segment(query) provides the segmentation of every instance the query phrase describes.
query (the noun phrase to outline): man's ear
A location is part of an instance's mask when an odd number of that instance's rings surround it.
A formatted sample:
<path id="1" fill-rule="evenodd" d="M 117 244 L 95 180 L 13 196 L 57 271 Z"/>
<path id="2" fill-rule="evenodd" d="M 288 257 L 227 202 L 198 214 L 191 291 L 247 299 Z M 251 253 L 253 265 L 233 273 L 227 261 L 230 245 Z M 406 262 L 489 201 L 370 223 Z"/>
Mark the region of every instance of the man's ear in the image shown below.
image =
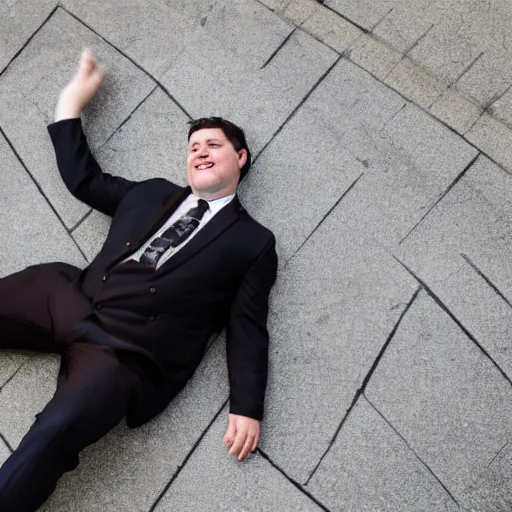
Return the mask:
<path id="1" fill-rule="evenodd" d="M 241 170 L 243 166 L 244 166 L 247 161 L 247 150 L 245 149 L 241 149 L 238 151 L 239 167 Z"/>

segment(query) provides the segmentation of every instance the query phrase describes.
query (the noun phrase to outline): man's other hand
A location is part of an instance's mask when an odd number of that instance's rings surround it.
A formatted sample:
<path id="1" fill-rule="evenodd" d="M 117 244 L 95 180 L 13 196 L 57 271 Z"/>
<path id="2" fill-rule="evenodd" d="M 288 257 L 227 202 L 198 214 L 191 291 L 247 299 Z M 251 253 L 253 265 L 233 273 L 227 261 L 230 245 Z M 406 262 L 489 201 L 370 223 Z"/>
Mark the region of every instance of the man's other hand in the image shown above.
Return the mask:
<path id="1" fill-rule="evenodd" d="M 229 413 L 227 430 L 224 436 L 224 442 L 226 446 L 230 447 L 228 455 L 237 455 L 240 461 L 244 460 L 249 453 L 255 450 L 259 442 L 260 430 L 260 421 L 249 417 Z"/>

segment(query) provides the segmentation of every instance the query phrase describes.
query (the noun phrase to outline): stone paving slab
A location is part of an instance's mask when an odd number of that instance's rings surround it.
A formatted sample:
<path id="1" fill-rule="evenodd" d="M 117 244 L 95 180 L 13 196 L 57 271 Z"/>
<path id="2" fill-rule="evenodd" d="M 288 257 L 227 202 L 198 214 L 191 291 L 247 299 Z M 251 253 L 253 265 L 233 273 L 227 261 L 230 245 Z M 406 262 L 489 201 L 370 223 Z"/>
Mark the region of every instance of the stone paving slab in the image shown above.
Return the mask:
<path id="1" fill-rule="evenodd" d="M 302 248 L 288 263 L 278 278 L 272 297 L 269 325 L 270 339 L 270 365 L 262 448 L 291 477 L 301 483 L 305 482 L 322 455 L 385 341 L 417 288 L 416 284 L 388 253 L 357 227 L 357 219 L 344 210 L 342 201 L 331 213 Z"/>
<path id="2" fill-rule="evenodd" d="M 41 187 L 67 226 L 72 227 L 89 209 L 74 199 L 65 188 L 58 173 L 53 148 L 45 126 L 53 121 L 54 110 L 60 91 L 75 72 L 82 49 L 87 46 L 94 49 L 99 59 L 108 69 L 108 75 L 103 88 L 84 113 L 84 124 L 95 126 L 89 133 L 90 144 L 93 148 L 108 137 L 155 85 L 145 74 L 62 9 L 57 9 L 54 14 L 0 79 L 0 124 Z"/>
<path id="3" fill-rule="evenodd" d="M 370 401 L 400 434 L 456 499 L 461 496 L 474 474 L 479 472 L 489 464 L 502 448 L 512 433 L 512 387 L 491 362 L 424 290 L 419 295 L 405 316 L 364 392 Z"/>
<path id="4" fill-rule="evenodd" d="M 270 62 L 260 69 L 252 67 L 251 61 L 234 54 L 222 42 L 206 31 L 198 31 L 194 39 L 181 54 L 162 78 L 163 84 L 192 117 L 220 115 L 243 127 L 250 135 L 248 142 L 254 156 L 265 146 L 286 119 L 300 103 L 316 82 L 335 61 L 337 54 L 302 31 L 295 31 Z M 197 55 L 203 55 L 202 59 L 198 62 Z"/>
<path id="5" fill-rule="evenodd" d="M 180 13 L 174 6 L 159 0 L 146 0 L 142 2 L 135 0 L 110 0 L 106 2 L 99 0 L 89 0 L 85 2 L 78 0 L 64 0 L 63 4 L 70 13 L 76 16 L 104 38 L 117 49 L 133 60 L 147 72 L 156 78 L 160 77 L 183 49 L 189 37 L 194 33 L 196 20 Z M 183 2 L 176 2 L 178 7 Z"/>
<path id="6" fill-rule="evenodd" d="M 393 6 L 396 0 L 384 0 L 377 2 L 370 0 L 327 0 L 323 3 L 337 12 L 348 18 L 353 22 L 363 27 L 369 31 L 373 29 L 381 19 L 385 17 Z"/>
<path id="7" fill-rule="evenodd" d="M 156 177 L 162 177 L 182 186 L 186 185 L 186 170 L 188 118 L 162 90 L 157 88 L 132 115 L 126 123 L 94 154 L 100 166 L 104 171 L 136 181 L 140 181 Z M 101 248 L 110 227 L 111 218 L 97 211 L 93 211 L 73 232 L 73 236 L 90 261 L 94 258 Z"/>
<path id="8" fill-rule="evenodd" d="M 298 489 L 264 458 L 258 454 L 252 454 L 241 463 L 233 456 L 228 456 L 223 440 L 226 424 L 227 407 L 225 407 L 198 446 L 185 466 L 157 506 L 154 512 L 165 512 L 171 510 L 183 512 L 205 510 L 213 512 L 231 512 L 235 510 L 247 512 L 272 512 L 277 510 L 313 512 L 322 510 L 317 504 Z"/>
<path id="9" fill-rule="evenodd" d="M 362 396 L 351 411 L 347 420 L 329 452 L 308 484 L 306 488 L 330 510 L 366 512 L 410 512 L 444 512 L 460 510 L 456 504 L 428 469 L 416 456 L 407 445 Z"/>
<path id="10" fill-rule="evenodd" d="M 85 264 L 85 260 L 48 204 L 40 194 L 36 186 L 17 158 L 4 137 L 0 133 L 0 158 L 2 165 L 0 176 L 0 233 L 2 233 L 2 242 L 0 246 L 0 277 L 21 270 L 27 266 L 39 263 L 55 261 L 63 261 L 81 267 Z"/>
<path id="11" fill-rule="evenodd" d="M 494 459 L 465 490 L 461 498 L 461 502 L 470 512 L 503 512 L 512 508 L 512 478 L 510 470 L 512 463 L 512 454 L 510 441 L 508 441 Z"/>
<path id="12" fill-rule="evenodd" d="M 512 376 L 512 355 L 510 349 L 510 331 L 512 327 L 512 265 L 510 261 L 511 242 L 509 235 L 512 228 L 510 195 L 512 176 L 481 155 L 464 176 L 402 244 L 397 252 L 398 257 L 416 273 L 426 283 L 508 374 Z M 486 282 L 482 275 L 493 285 Z"/>
<path id="13" fill-rule="evenodd" d="M 78 468 L 62 477 L 55 492 L 40 510 L 50 512 L 116 511 L 131 512 L 148 511 L 203 432 L 228 398 L 229 389 L 225 353 L 225 339 L 220 336 L 206 354 L 196 373 L 182 391 L 162 414 L 139 428 L 129 429 L 123 422 L 102 439 L 82 452 Z M 227 426 L 227 410 L 223 410 L 216 421 Z M 223 432 L 212 440 L 223 446 Z"/>
<path id="14" fill-rule="evenodd" d="M 32 0 L 18 0 L 14 1 L 4 2 L 0 5 L 0 74 L 26 42 L 43 23 L 53 10 L 56 4 L 55 0 L 42 0 L 35 2 Z"/>
<path id="15" fill-rule="evenodd" d="M 0 353 L 0 390 L 24 363 L 30 359 L 30 353 L 25 353 L 21 351 L 2 350 Z"/>

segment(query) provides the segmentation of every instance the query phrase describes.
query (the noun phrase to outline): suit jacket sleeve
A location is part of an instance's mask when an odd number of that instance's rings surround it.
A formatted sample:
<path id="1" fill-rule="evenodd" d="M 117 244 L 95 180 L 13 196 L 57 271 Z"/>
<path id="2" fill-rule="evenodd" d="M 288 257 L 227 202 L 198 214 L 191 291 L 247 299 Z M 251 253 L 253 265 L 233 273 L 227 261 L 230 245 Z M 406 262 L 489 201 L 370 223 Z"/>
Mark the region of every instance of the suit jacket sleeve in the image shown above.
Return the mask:
<path id="1" fill-rule="evenodd" d="M 55 150 L 58 169 L 66 186 L 73 196 L 106 215 L 113 216 L 119 203 L 127 193 L 137 182 L 127 180 L 121 177 L 116 177 L 102 171 L 92 154 L 83 131 L 80 117 L 58 121 L 47 126 Z"/>
<path id="2" fill-rule="evenodd" d="M 270 291 L 275 281 L 277 272 L 277 255 L 275 249 L 275 239 L 272 234 L 272 238 L 254 263 L 248 269 L 238 290 L 230 310 L 227 324 L 226 335 L 227 358 L 230 389 L 230 413 L 246 416 L 259 420 L 263 419 L 264 399 L 267 380 L 268 366 L 268 349 L 269 337 L 267 329 L 268 305 Z"/>

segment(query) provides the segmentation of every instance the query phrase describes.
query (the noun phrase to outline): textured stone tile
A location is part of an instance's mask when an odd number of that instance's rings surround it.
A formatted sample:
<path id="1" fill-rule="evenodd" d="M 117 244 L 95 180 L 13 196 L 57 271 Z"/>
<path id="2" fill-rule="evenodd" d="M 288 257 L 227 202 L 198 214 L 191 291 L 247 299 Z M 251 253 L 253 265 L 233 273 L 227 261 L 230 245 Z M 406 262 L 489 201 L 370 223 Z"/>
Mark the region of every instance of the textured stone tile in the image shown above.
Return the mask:
<path id="1" fill-rule="evenodd" d="M 12 447 L 16 448 L 35 420 L 35 415 L 41 411 L 54 394 L 56 387 L 56 382 L 60 361 L 60 357 L 54 354 L 32 354 L 29 359 L 18 372 L 2 389 L 0 393 L 0 405 L 2 412 L 0 419 L 0 431 Z"/>
<path id="2" fill-rule="evenodd" d="M 350 60 L 363 68 L 373 75 L 382 80 L 390 72 L 392 68 L 396 66 L 403 56 L 402 52 L 396 50 L 389 46 L 384 42 L 372 36 L 364 35 L 356 40 L 350 47 L 345 54 Z"/>
<path id="3" fill-rule="evenodd" d="M 322 10 L 321 6 L 314 0 L 291 0 L 280 10 L 279 14 L 285 18 L 288 21 L 298 26 L 302 25 L 306 20 L 318 13 Z"/>
<path id="4" fill-rule="evenodd" d="M 74 199 L 65 188 L 58 173 L 53 150 L 46 127 L 53 119 L 53 114 L 60 90 L 73 76 L 83 47 L 91 46 L 108 69 L 108 75 L 102 88 L 83 114 L 85 129 L 92 148 L 104 141 L 154 86 L 153 82 L 141 71 L 63 10 L 59 8 L 54 15 L 35 37 L 0 79 L 0 123 L 23 160 L 67 226 L 72 227 L 89 209 Z"/>
<path id="5" fill-rule="evenodd" d="M 255 0 L 231 0 L 218 2 L 206 19 L 204 25 L 204 30 L 215 42 L 241 62 L 249 69 L 260 69 L 294 28 Z M 237 72 L 241 73 L 243 71 L 238 67 Z M 203 61 L 203 65 L 208 64 Z"/>
<path id="6" fill-rule="evenodd" d="M 25 363 L 30 357 L 27 353 L 19 351 L 3 350 L 0 353 L 0 388 L 4 386 L 9 379 L 16 373 L 23 363 Z"/>
<path id="7" fill-rule="evenodd" d="M 392 512 L 403 511 L 427 512 L 436 511 L 458 511 L 458 507 L 426 467 L 414 454 L 407 445 L 363 397 L 355 405 L 335 442 L 308 484 L 307 489 L 330 510 L 343 510 L 363 512 L 386 511 Z"/>
<path id="8" fill-rule="evenodd" d="M 474 480 L 465 490 L 461 498 L 461 502 L 468 510 L 476 512 L 503 512 L 511 508 L 512 504 L 512 479 L 510 469 L 512 462 L 512 457 L 510 441 L 507 443 L 490 464 Z"/>
<path id="9" fill-rule="evenodd" d="M 368 171 L 345 199 L 345 208 L 358 218 L 358 222 L 383 244 L 389 247 L 395 247 L 435 203 L 457 176 L 477 154 L 476 150 L 470 146 L 462 139 L 414 105 L 408 104 L 378 131 L 354 132 L 344 134 L 344 142 L 358 159 L 367 162 Z"/>
<path id="10" fill-rule="evenodd" d="M 446 89 L 447 85 L 439 80 L 433 75 L 421 68 L 408 58 L 404 58 L 389 72 L 384 79 L 385 83 L 402 94 L 407 98 L 422 107 L 429 108 L 442 93 Z"/>
<path id="11" fill-rule="evenodd" d="M 0 465 L 4 463 L 10 455 L 10 453 L 11 453 L 9 449 L 3 441 L 4 440 L 0 441 Z"/>
<path id="12" fill-rule="evenodd" d="M 459 320 L 508 374 L 512 375 L 512 355 L 510 349 L 510 332 L 512 328 L 512 309 L 506 302 L 512 303 L 512 264 L 510 260 L 511 243 L 509 234 L 512 228 L 510 193 L 512 182 L 510 175 L 484 157 L 480 157 L 457 184 L 401 245 L 398 255 L 440 298 Z M 502 299 L 462 255 L 466 256 L 473 264 L 500 292 L 506 299 Z"/>
<path id="13" fill-rule="evenodd" d="M 360 38 L 363 33 L 360 29 L 355 26 L 328 9 L 320 7 L 316 1 L 317 9 L 302 23 L 301 28 L 323 42 L 336 51 L 341 53 L 345 51 L 356 39 Z"/>
<path id="14" fill-rule="evenodd" d="M 301 31 L 296 31 L 269 63 L 261 69 L 248 69 L 250 62 L 241 59 L 222 45 L 206 32 L 198 33 L 194 40 L 180 56 L 161 81 L 193 117 L 212 115 L 220 115 L 240 125 L 247 133 L 249 146 L 254 156 L 264 146 L 322 75 L 335 60 L 337 54 Z M 198 54 L 203 56 L 200 62 L 196 59 Z"/>
<path id="15" fill-rule="evenodd" d="M 464 134 L 472 127 L 482 114 L 482 108 L 466 98 L 454 88 L 447 88 L 437 100 L 431 106 L 430 111 L 433 115 L 448 125 L 460 134 Z"/>
<path id="16" fill-rule="evenodd" d="M 122 423 L 106 436 L 82 452 L 80 465 L 73 472 L 65 474 L 60 481 L 54 494 L 40 510 L 51 512 L 79 512 L 92 510 L 137 512 L 150 509 L 197 440 L 226 400 L 229 392 L 225 356 L 225 343 L 223 338 L 218 340 L 207 353 L 196 373 L 185 388 L 162 414 L 139 428 L 129 429 Z M 227 423 L 227 409 L 220 414 L 218 421 Z M 214 441 L 223 446 L 222 433 Z"/>
<path id="17" fill-rule="evenodd" d="M 396 0 L 383 0 L 379 2 L 375 2 L 371 0 L 325 0 L 325 4 L 353 22 L 370 31 L 381 19 L 385 17 L 393 6 Z"/>
<path id="18" fill-rule="evenodd" d="M 53 261 L 64 261 L 82 268 L 86 262 L 64 228 L 40 193 L 26 171 L 15 156 L 4 137 L 0 135 L 0 159 L 2 163 L 2 171 L 0 175 L 0 233 L 2 233 L 2 242 L 0 246 L 0 276 L 4 276 L 34 264 Z"/>
<path id="19" fill-rule="evenodd" d="M 157 88 L 144 102 L 123 126 L 97 152 L 96 157 L 101 169 L 115 175 L 121 175 L 128 179 L 139 181 L 156 177 L 162 177 L 182 186 L 186 185 L 186 170 L 188 118 L 164 92 Z M 94 258 L 101 248 L 107 235 L 111 219 L 102 213 L 95 211 L 73 232 L 73 236 L 90 261 Z"/>
<path id="20" fill-rule="evenodd" d="M 233 456 L 228 456 L 226 447 L 223 442 L 223 436 L 226 428 L 227 406 L 221 415 L 213 424 L 177 478 L 172 484 L 155 509 L 156 512 L 175 510 L 182 512 L 204 510 L 213 512 L 243 510 L 248 512 L 281 510 L 317 512 L 322 509 L 292 484 L 266 460 L 258 454 L 250 454 L 242 463 Z"/>
<path id="21" fill-rule="evenodd" d="M 16 0 L 14 1 L 0 4 L 0 72 L 6 67 L 11 60 L 33 34 L 43 23 L 57 3 L 53 0 Z"/>
<path id="22" fill-rule="evenodd" d="M 510 86 L 505 93 L 496 101 L 490 105 L 487 111 L 490 114 L 500 121 L 504 123 L 508 128 L 512 128 L 512 94 Z M 509 82 L 509 87 L 512 82 L 512 78 Z"/>
<path id="23" fill-rule="evenodd" d="M 155 77 L 159 78 L 183 49 L 199 21 L 196 16 L 190 17 L 191 12 L 186 12 L 181 2 L 176 2 L 176 7 L 182 6 L 182 10 L 159 0 L 146 0 L 142 2 L 135 0 L 110 0 L 106 3 L 99 0 L 90 0 L 86 3 L 79 0 L 64 0 L 63 4 L 66 8 L 126 55 Z"/>
<path id="24" fill-rule="evenodd" d="M 414 451 L 429 467 L 456 499 L 461 495 L 473 476 L 487 466 L 501 449 L 511 434 L 512 404 L 512 388 L 493 364 L 426 292 L 421 292 L 403 320 L 367 386 L 366 396 L 398 431 Z"/>
<path id="25" fill-rule="evenodd" d="M 512 130 L 494 117 L 485 112 L 465 135 L 466 138 L 491 157 L 491 158 L 504 167 L 510 172 L 512 172 L 512 151 L 510 146 L 510 142 L 512 135 Z"/>
<path id="26" fill-rule="evenodd" d="M 331 213 L 297 254 L 287 263 L 286 268 L 279 276 L 272 297 L 269 325 L 270 339 L 270 365 L 266 407 L 266 419 L 263 423 L 263 449 L 287 474 L 300 483 L 305 482 L 328 445 L 334 433 L 381 348 L 416 289 L 416 284 L 390 255 L 357 226 L 357 219 L 344 209 L 343 201 Z"/>

